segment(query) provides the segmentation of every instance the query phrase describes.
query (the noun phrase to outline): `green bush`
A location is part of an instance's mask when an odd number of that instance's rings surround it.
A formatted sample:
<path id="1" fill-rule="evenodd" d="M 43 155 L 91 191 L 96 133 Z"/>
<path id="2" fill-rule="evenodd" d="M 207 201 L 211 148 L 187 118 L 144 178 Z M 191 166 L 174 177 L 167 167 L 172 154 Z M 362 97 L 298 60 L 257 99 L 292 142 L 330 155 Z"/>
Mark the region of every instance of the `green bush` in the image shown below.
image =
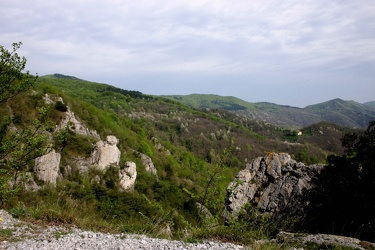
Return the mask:
<path id="1" fill-rule="evenodd" d="M 60 101 L 57 101 L 54 107 L 55 109 L 61 112 L 66 112 L 68 109 L 66 105 Z"/>

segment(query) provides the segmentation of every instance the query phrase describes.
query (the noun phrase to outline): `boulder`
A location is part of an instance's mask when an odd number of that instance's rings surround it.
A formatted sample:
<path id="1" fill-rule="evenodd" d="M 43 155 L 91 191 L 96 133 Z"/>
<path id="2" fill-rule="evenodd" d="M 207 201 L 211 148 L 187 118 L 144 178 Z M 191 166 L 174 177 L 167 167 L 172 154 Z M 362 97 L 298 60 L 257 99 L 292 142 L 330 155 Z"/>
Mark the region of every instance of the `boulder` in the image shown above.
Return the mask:
<path id="1" fill-rule="evenodd" d="M 115 165 L 118 166 L 120 161 L 121 153 L 117 146 L 118 142 L 119 142 L 117 138 L 111 135 L 106 137 L 106 141 L 101 141 L 103 140 L 98 141 L 95 145 L 91 156 L 91 165 L 95 165 L 99 170 L 106 171 L 111 165 Z"/>
<path id="2" fill-rule="evenodd" d="M 290 155 L 285 153 L 275 154 L 277 153 L 270 153 L 263 157 L 259 157 L 253 160 L 251 163 L 247 164 L 245 169 L 239 172 L 235 178 L 229 185 L 227 189 L 227 201 L 222 216 L 227 220 L 231 220 L 237 218 L 238 214 L 245 204 L 249 202 L 263 212 L 277 213 L 281 213 L 291 208 L 295 209 L 299 207 L 299 203 L 303 190 L 312 188 L 312 179 L 318 175 L 324 166 L 319 164 L 308 166 L 291 159 Z"/>
<path id="3" fill-rule="evenodd" d="M 316 245 L 319 246 L 324 246 L 325 249 L 358 249 L 362 250 L 369 249 L 375 249 L 375 244 L 370 242 L 362 241 L 358 239 L 349 237 L 335 235 L 325 234 L 312 234 L 294 233 L 281 231 L 278 234 L 276 239 L 278 243 L 283 244 L 292 244 L 306 246 Z"/>
<path id="4" fill-rule="evenodd" d="M 37 178 L 45 183 L 50 183 L 48 184 L 56 185 L 56 181 L 60 173 L 59 167 L 60 163 L 61 155 L 53 150 L 49 153 L 35 159 L 35 163 L 34 170 Z"/>
<path id="5" fill-rule="evenodd" d="M 119 187 L 120 191 L 133 191 L 137 175 L 136 167 L 136 163 L 127 161 L 125 164 L 125 165 L 124 169 L 120 170 L 119 173 L 119 180 L 120 178 Z"/>

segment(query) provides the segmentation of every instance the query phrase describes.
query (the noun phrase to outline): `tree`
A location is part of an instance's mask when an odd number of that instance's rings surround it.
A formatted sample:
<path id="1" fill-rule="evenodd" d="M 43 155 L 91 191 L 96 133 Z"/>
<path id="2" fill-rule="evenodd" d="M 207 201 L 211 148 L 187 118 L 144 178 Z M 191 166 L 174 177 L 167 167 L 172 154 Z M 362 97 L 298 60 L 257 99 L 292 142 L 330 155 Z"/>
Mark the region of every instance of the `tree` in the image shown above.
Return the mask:
<path id="1" fill-rule="evenodd" d="M 31 77 L 28 72 L 25 73 L 21 72 L 25 69 L 26 61 L 25 57 L 20 57 L 17 52 L 22 44 L 21 42 L 13 44 L 13 50 L 10 52 L 0 44 L 0 107 L 2 115 L 0 123 L 0 181 L 1 185 L 0 198 L 1 202 L 7 193 L 5 189 L 9 176 L 13 176 L 15 182 L 20 172 L 24 170 L 28 163 L 32 160 L 46 152 L 48 148 L 46 143 L 48 137 L 43 133 L 50 124 L 47 118 L 48 110 L 45 106 L 38 109 L 39 117 L 30 124 L 23 124 L 17 127 L 13 124 L 12 114 L 8 114 L 6 107 L 13 97 L 31 88 L 34 84 L 37 77 Z M 12 130 L 8 129 L 12 124 Z"/>
<path id="2" fill-rule="evenodd" d="M 309 191 L 305 199 L 311 203 L 306 213 L 303 228 L 313 232 L 332 233 L 361 238 L 371 241 L 375 241 L 375 153 L 375 121 L 371 121 L 366 131 L 362 135 L 350 133 L 344 136 L 341 141 L 346 150 L 344 156 L 336 156 L 332 155 L 328 157 L 328 164 L 315 181 L 316 188 Z"/>
<path id="3" fill-rule="evenodd" d="M 6 102 L 13 97 L 22 92 L 28 89 L 33 86 L 37 78 L 38 77 L 31 77 L 28 71 L 25 73 L 21 72 L 25 69 L 26 63 L 26 58 L 18 56 L 17 50 L 22 46 L 22 41 L 17 43 L 13 43 L 13 50 L 10 52 L 4 47 L 0 45 L 0 102 L 0 106 Z"/>

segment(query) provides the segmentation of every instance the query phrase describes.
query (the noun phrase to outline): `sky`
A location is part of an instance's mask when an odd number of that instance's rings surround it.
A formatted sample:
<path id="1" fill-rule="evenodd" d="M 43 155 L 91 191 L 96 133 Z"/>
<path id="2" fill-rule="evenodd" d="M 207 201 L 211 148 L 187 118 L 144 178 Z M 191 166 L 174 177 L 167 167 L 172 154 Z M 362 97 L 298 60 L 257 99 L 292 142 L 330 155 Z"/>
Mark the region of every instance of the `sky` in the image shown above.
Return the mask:
<path id="1" fill-rule="evenodd" d="M 338 98 L 360 102 L 375 101 L 375 0 L 224 0 L 220 1 L 190 0 L 47 0 L 0 0 L 0 45 L 10 49 L 13 42 L 22 41 L 23 45 L 18 52 L 27 59 L 27 69 L 33 74 L 43 75 L 57 73 L 74 76 L 86 80 L 109 84 L 125 89 L 155 95 L 216 94 L 226 96 L 234 96 L 250 102 L 266 102 L 301 107 Z"/>

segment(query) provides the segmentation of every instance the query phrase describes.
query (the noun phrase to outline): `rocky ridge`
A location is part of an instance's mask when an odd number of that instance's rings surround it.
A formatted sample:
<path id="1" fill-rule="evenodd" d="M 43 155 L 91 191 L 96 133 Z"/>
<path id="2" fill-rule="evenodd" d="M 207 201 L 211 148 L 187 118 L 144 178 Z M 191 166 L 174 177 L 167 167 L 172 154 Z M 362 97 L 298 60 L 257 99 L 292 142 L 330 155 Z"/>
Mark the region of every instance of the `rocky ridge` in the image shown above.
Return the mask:
<path id="1" fill-rule="evenodd" d="M 302 208 L 301 204 L 298 204 L 303 190 L 313 188 L 311 180 L 318 175 L 324 166 L 320 164 L 306 166 L 302 163 L 294 161 L 288 153 L 270 153 L 265 156 L 254 159 L 251 163 L 247 164 L 245 169 L 239 172 L 233 181 L 229 185 L 227 189 L 227 200 L 225 208 L 222 215 L 227 220 L 236 219 L 241 209 L 249 202 L 263 212 L 277 213 L 281 213 L 286 210 L 292 208 Z"/>
<path id="2" fill-rule="evenodd" d="M 120 164 L 121 152 L 117 146 L 119 142 L 118 138 L 113 135 L 106 136 L 105 140 L 102 140 L 97 132 L 86 127 L 75 114 L 71 111 L 69 107 L 65 106 L 66 108 L 62 111 L 63 115 L 61 121 L 56 126 L 54 134 L 67 129 L 72 132 L 83 136 L 87 136 L 95 139 L 97 143 L 93 144 L 91 155 L 87 157 L 78 156 L 73 159 L 71 159 L 81 175 L 86 174 L 89 170 L 94 168 L 102 172 L 106 172 L 112 165 L 118 168 L 118 174 L 120 181 L 118 186 L 120 191 L 133 191 L 137 174 L 136 163 L 132 162 L 126 162 L 123 168 L 120 168 Z M 60 163 L 61 155 L 53 150 L 35 160 L 34 171 L 36 178 L 46 184 L 50 184 L 55 186 L 57 181 L 63 177 L 66 177 L 72 173 L 72 166 L 68 165 L 60 166 Z M 148 156 L 139 152 L 136 152 L 140 159 L 142 164 L 147 172 L 151 173 L 158 180 L 157 170 L 154 165 L 152 159 Z M 36 190 L 40 188 L 35 182 L 32 175 L 21 177 L 19 182 L 23 182 L 27 190 Z M 53 105 L 60 103 L 60 105 L 65 105 L 62 97 L 46 94 L 42 97 L 46 104 Z M 95 181 L 100 182 L 99 175 Z M 157 146 L 163 151 L 161 144 Z M 63 175 L 60 171 L 60 167 L 63 169 Z"/>

